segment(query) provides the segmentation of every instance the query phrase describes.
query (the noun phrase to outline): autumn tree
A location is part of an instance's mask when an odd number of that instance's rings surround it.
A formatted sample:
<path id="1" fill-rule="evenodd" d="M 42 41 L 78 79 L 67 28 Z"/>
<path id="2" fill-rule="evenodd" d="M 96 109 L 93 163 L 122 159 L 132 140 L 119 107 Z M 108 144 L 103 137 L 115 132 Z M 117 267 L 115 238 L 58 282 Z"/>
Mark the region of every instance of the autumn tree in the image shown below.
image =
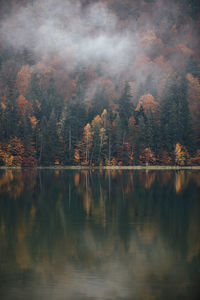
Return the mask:
<path id="1" fill-rule="evenodd" d="M 179 143 L 177 143 L 174 151 L 175 153 L 175 162 L 176 164 L 181 166 L 188 165 L 190 162 L 190 157 L 189 153 L 187 149 Z"/>
<path id="2" fill-rule="evenodd" d="M 93 140 L 92 133 L 91 125 L 88 123 L 84 128 L 83 136 L 82 140 L 78 145 L 79 151 L 81 158 L 83 164 L 86 165 L 90 164 L 90 162 L 91 156 L 90 158 L 91 153 L 92 141 Z"/>
<path id="3" fill-rule="evenodd" d="M 92 129 L 93 141 L 92 146 L 91 161 L 94 162 L 95 165 L 100 163 L 100 161 L 103 162 L 105 153 L 103 150 L 105 149 L 106 143 L 107 141 L 106 130 L 103 126 L 103 122 L 101 117 L 98 115 L 93 119 L 92 124 Z"/>

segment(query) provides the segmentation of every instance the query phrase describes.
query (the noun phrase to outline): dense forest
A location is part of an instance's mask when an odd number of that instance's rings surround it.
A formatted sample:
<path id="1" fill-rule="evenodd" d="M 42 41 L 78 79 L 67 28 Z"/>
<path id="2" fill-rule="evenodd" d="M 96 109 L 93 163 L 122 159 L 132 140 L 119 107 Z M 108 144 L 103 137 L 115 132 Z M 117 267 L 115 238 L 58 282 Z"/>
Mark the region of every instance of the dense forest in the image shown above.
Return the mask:
<path id="1" fill-rule="evenodd" d="M 200 165 L 200 47 L 199 43 L 200 5 L 198 0 L 166 0 L 147 0 L 143 1 L 135 0 L 67 1 L 5 0 L 0 2 L 0 157 L 0 166 L 87 165 L 190 165 Z"/>

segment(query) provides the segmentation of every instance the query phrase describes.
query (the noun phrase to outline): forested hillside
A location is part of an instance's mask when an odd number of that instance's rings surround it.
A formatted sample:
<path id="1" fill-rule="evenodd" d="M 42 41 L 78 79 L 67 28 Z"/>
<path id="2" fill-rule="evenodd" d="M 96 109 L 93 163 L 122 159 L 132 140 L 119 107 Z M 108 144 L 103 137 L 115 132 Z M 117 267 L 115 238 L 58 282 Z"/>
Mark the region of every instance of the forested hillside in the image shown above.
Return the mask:
<path id="1" fill-rule="evenodd" d="M 67 0 L 1 0 L 0 5 L 0 166 L 72 165 L 136 165 L 140 164 L 165 165 L 200 165 L 200 47 L 199 43 L 200 5 L 198 0 L 148 0 L 144 1 L 132 0 L 71 1 Z"/>

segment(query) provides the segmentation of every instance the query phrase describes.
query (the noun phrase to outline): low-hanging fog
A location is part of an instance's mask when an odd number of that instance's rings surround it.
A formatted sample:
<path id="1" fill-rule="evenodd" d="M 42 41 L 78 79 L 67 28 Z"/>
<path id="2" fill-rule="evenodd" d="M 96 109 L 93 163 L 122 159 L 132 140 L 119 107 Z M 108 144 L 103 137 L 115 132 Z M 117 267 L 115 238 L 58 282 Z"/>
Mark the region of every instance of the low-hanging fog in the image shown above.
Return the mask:
<path id="1" fill-rule="evenodd" d="M 189 55 L 194 54 L 198 46 L 198 39 L 197 24 L 191 17 L 191 7 L 187 6 L 187 1 L 165 1 L 161 0 L 153 1 L 103 1 L 35 0 L 36 1 L 21 2 L 17 5 L 10 6 L 8 10 L 2 8 L 2 19 L 0 27 L 1 43 L 18 51 L 28 50 L 34 55 L 36 62 L 43 61 L 50 66 L 55 56 L 60 63 L 59 68 L 65 73 L 73 72 L 78 65 L 87 68 L 92 64 L 101 64 L 101 75 L 131 81 L 138 83 L 144 82 L 149 74 L 153 74 L 154 78 L 158 80 L 182 69 L 185 65 Z"/>

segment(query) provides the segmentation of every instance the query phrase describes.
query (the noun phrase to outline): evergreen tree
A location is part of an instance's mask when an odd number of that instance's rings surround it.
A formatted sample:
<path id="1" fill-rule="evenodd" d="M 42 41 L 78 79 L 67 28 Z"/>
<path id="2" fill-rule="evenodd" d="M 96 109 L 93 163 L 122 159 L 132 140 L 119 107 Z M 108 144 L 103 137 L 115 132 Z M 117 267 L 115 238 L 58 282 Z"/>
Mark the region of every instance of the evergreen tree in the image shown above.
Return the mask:
<path id="1" fill-rule="evenodd" d="M 30 119 L 28 110 L 26 110 L 23 120 L 24 134 L 24 143 L 26 143 L 28 145 L 32 143 L 32 127 Z"/>
<path id="2" fill-rule="evenodd" d="M 195 146 L 194 144 L 193 133 L 193 123 L 192 119 L 188 105 L 187 96 L 187 81 L 185 76 L 182 76 L 179 84 L 177 94 L 178 92 L 178 109 L 177 113 L 178 121 L 178 141 L 190 151 L 193 151 Z"/>
<path id="3" fill-rule="evenodd" d="M 1 103 L 0 104 L 0 141 L 3 141 L 4 135 L 4 116 L 3 109 Z"/>
<path id="4" fill-rule="evenodd" d="M 28 87 L 26 95 L 27 100 L 31 103 L 35 103 L 33 102 L 37 100 L 40 101 L 41 99 L 41 88 L 39 75 L 36 73 L 32 73 L 30 81 Z"/>
<path id="5" fill-rule="evenodd" d="M 104 143 L 102 151 L 105 159 L 107 159 L 107 163 L 110 164 L 111 160 L 112 151 L 113 143 L 113 137 L 112 124 L 113 116 L 112 111 L 104 109 L 101 116 L 103 124 L 103 128 L 105 129 L 105 135 L 106 143 Z"/>
<path id="6" fill-rule="evenodd" d="M 113 137 L 112 150 L 112 157 L 118 160 L 121 160 L 122 158 L 122 151 L 123 139 L 123 135 L 121 123 L 119 116 L 120 115 L 117 115 L 114 121 Z"/>
<path id="7" fill-rule="evenodd" d="M 17 96 L 17 94 L 11 92 L 7 102 L 6 107 L 4 114 L 4 120 L 3 125 L 4 129 L 3 129 L 5 141 L 7 141 L 12 137 L 18 136 L 19 122 L 19 118 L 16 100 Z"/>
<path id="8" fill-rule="evenodd" d="M 88 118 L 89 122 L 91 122 L 95 116 L 102 113 L 104 109 L 108 109 L 109 105 L 108 100 L 108 96 L 105 89 L 101 84 L 97 85 L 96 90 L 94 96 L 92 100 L 91 106 L 89 109 L 88 114 Z"/>
<path id="9" fill-rule="evenodd" d="M 146 128 L 147 130 L 146 117 L 143 115 L 141 115 L 139 119 L 138 126 L 138 142 L 137 140 L 138 144 L 139 152 L 148 145 L 147 138 L 147 132 Z"/>
<path id="10" fill-rule="evenodd" d="M 163 94 L 163 98 L 161 104 L 161 123 L 162 141 L 162 145 L 163 149 L 165 149 L 170 152 L 173 152 L 178 136 L 177 130 L 178 126 L 177 113 L 177 90 L 176 81 L 174 78 L 174 81 L 168 81 Z"/>
<path id="11" fill-rule="evenodd" d="M 22 140 L 24 144 L 30 144 L 32 139 L 32 128 L 30 120 L 29 115 L 28 109 L 26 109 L 25 115 L 21 117 L 19 122 L 18 129 L 18 137 Z"/>
<path id="12" fill-rule="evenodd" d="M 78 78 L 76 86 L 76 98 L 78 102 L 82 102 L 84 101 L 85 93 L 87 89 L 87 78 L 85 73 L 84 70 L 80 69 L 79 68 L 77 72 L 75 72 L 76 77 L 77 75 L 78 77 Z"/>
<path id="13" fill-rule="evenodd" d="M 59 145 L 59 139 L 57 129 L 57 125 L 56 118 L 54 110 L 52 110 L 49 120 L 47 121 L 46 117 L 43 118 L 41 125 L 41 141 L 40 152 L 41 150 L 40 159 L 40 163 L 46 165 L 50 164 L 54 164 L 57 157 L 58 157 Z"/>
<path id="14" fill-rule="evenodd" d="M 68 102 L 65 108 L 62 118 L 63 119 L 62 124 L 61 132 L 64 148 L 63 159 L 64 163 L 71 164 L 72 164 L 74 155 L 74 151 L 76 147 L 78 142 L 81 140 L 86 119 L 86 112 L 85 105 L 77 100 L 75 97 L 72 101 Z"/>
<path id="15" fill-rule="evenodd" d="M 93 119 L 92 124 L 92 134 L 93 138 L 92 145 L 91 162 L 94 162 L 95 165 L 98 165 L 100 161 L 100 148 L 101 140 L 100 136 L 101 128 L 101 119 L 99 115 L 98 115 Z"/>
<path id="16" fill-rule="evenodd" d="M 147 118 L 146 123 L 146 127 L 147 139 L 146 143 L 147 147 L 151 149 L 156 155 L 159 153 L 160 149 L 160 126 L 158 116 L 155 114 L 150 110 L 147 115 L 146 118 Z"/>
<path id="17" fill-rule="evenodd" d="M 152 74 L 148 75 L 145 82 L 144 87 L 142 91 L 143 96 L 145 94 L 151 94 L 156 100 L 157 98 L 157 90 L 155 82 L 155 80 L 154 80 L 152 75 L 150 75 Z M 140 96 L 142 96 L 141 94 Z"/>
<path id="18" fill-rule="evenodd" d="M 178 142 L 182 145 L 186 146 L 192 150 L 193 146 L 192 137 L 192 120 L 191 118 L 187 100 L 187 83 L 185 77 L 182 77 L 180 81 L 176 78 L 166 87 L 165 91 L 164 98 L 161 104 L 161 131 L 163 135 L 162 140 L 163 148 L 169 150 L 167 151 L 173 152 L 175 146 Z"/>
<path id="19" fill-rule="evenodd" d="M 198 63 L 195 59 L 193 55 L 190 55 L 190 56 L 187 62 L 186 69 L 186 73 L 189 73 L 196 78 L 198 78 L 200 81 L 200 71 Z"/>
<path id="20" fill-rule="evenodd" d="M 62 110 L 62 99 L 59 95 L 56 90 L 55 81 L 52 73 L 51 73 L 49 78 L 45 94 L 43 90 L 43 95 L 41 105 L 41 109 L 42 113 L 46 115 L 46 116 L 48 120 L 52 112 L 53 109 L 54 111 L 54 113 L 57 120 L 60 118 Z M 41 84 L 41 89 L 45 90 L 44 86 L 43 88 L 44 82 L 42 86 Z"/>
<path id="21" fill-rule="evenodd" d="M 125 139 L 126 132 L 127 134 L 129 119 L 132 114 L 133 116 L 133 105 L 131 102 L 131 96 L 130 87 L 127 81 L 122 92 L 121 96 L 119 100 L 119 115 L 122 129 Z"/>

